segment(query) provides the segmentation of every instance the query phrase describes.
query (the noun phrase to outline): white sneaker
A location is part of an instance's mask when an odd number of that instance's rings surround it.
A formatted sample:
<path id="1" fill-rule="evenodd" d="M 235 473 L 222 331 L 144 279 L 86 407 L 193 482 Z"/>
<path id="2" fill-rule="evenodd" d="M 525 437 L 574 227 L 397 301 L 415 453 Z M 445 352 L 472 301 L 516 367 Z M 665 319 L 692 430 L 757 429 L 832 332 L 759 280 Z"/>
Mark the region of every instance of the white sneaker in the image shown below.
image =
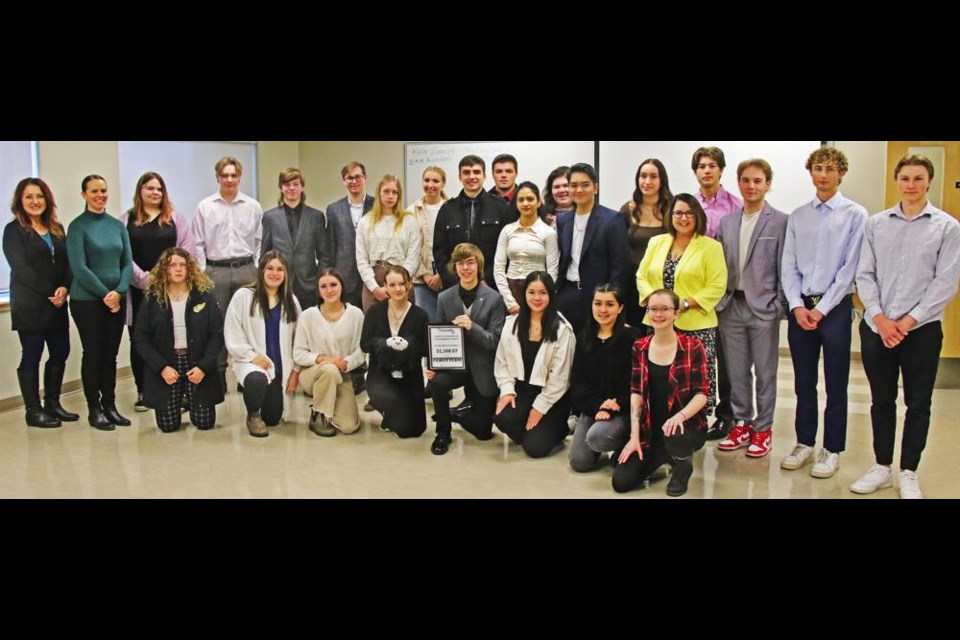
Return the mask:
<path id="1" fill-rule="evenodd" d="M 839 454 L 830 452 L 824 448 L 820 448 L 816 454 L 814 463 L 810 471 L 811 476 L 817 478 L 830 478 L 837 472 L 839 465 Z"/>
<path id="2" fill-rule="evenodd" d="M 922 499 L 923 495 L 920 488 L 918 477 L 914 471 L 906 470 L 899 471 L 899 491 L 901 499 Z"/>
<path id="3" fill-rule="evenodd" d="M 791 470 L 795 470 L 800 468 L 810 461 L 814 453 L 814 448 L 810 446 L 798 443 L 793 449 L 791 453 L 782 460 L 780 465 L 782 469 Z"/>
<path id="4" fill-rule="evenodd" d="M 879 489 L 892 486 L 892 472 L 891 468 L 883 465 L 875 464 L 862 476 L 850 486 L 850 490 L 859 494 L 867 494 L 872 493 Z"/>

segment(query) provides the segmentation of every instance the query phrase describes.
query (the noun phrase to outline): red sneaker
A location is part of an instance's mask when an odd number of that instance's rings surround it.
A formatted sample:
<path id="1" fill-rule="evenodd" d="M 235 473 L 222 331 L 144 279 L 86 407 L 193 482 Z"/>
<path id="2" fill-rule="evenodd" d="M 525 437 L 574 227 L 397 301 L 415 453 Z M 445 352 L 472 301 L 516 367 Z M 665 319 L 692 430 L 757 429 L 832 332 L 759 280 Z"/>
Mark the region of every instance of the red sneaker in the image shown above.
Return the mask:
<path id="1" fill-rule="evenodd" d="M 772 447 L 772 430 L 768 430 L 763 432 L 753 432 L 751 439 L 750 444 L 746 453 L 747 456 L 753 458 L 761 458 L 767 455 L 770 451 Z"/>
<path id="2" fill-rule="evenodd" d="M 752 425 L 742 421 L 737 421 L 733 427 L 727 437 L 718 443 L 718 449 L 724 451 L 734 451 L 746 445 L 751 441 Z"/>

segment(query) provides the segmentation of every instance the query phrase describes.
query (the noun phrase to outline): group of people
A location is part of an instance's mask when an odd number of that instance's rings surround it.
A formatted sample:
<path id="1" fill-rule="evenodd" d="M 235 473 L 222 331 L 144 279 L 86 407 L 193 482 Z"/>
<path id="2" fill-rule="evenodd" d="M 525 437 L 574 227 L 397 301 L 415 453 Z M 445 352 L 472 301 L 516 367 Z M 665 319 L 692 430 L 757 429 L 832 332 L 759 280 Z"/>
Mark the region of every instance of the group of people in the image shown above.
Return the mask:
<path id="1" fill-rule="evenodd" d="M 162 177 L 150 171 L 139 179 L 132 208 L 118 219 L 106 214 L 107 181 L 93 174 L 81 182 L 86 208 L 64 231 L 50 187 L 37 177 L 18 184 L 3 242 L 11 270 L 11 316 L 24 348 L 18 374 L 29 426 L 52 427 L 79 419 L 58 402 L 69 348 L 68 304 L 83 345 L 82 379 L 90 426 L 104 431 L 131 424 L 115 407 L 116 360 L 124 325 L 129 326 L 138 410 L 154 409 L 160 431 L 177 431 L 184 409 L 197 429 L 211 429 L 225 395 L 228 354 L 246 407 L 248 432 L 262 438 L 283 419 L 298 388 L 312 398 L 309 430 L 322 437 L 353 433 L 361 426 L 356 396 L 366 390 L 369 410 L 382 413 L 380 428 L 404 438 L 421 436 L 427 428 L 424 396 L 434 398 L 436 432 L 430 451 L 441 456 L 450 448 L 453 421 L 480 440 L 492 439 L 494 425 L 533 458 L 551 455 L 573 431 L 569 462 L 578 473 L 596 469 L 609 455 L 616 492 L 647 485 L 665 463 L 673 467 L 667 494 L 684 495 L 693 470 L 692 455 L 712 439 L 719 449 L 764 458 L 772 448 L 780 320 L 787 319 L 797 398 L 795 447 L 780 465 L 789 471 L 811 463 L 811 476 L 834 476 L 844 451 L 854 283 L 866 310 L 860 328 L 864 366 L 871 386 L 876 465 L 850 487 L 863 494 L 891 485 L 898 376 L 903 373 L 907 411 L 899 483 L 902 497 L 921 497 L 916 471 L 929 427 L 930 403 L 942 338 L 940 323 L 960 279 L 960 224 L 926 200 L 934 166 L 923 156 L 904 157 L 894 171 L 902 202 L 873 217 L 838 191 L 849 164 L 842 151 L 826 146 L 812 152 L 806 165 L 818 194 L 788 216 L 766 202 L 774 171 L 762 158 L 746 160 L 736 168 L 739 199 L 720 184 L 727 163 L 721 149 L 702 146 L 690 163 L 700 187 L 696 194 L 672 194 L 665 165 L 655 157 L 640 161 L 632 198 L 617 211 L 598 204 L 599 176 L 588 163 L 556 168 L 543 185 L 517 181 L 518 162 L 506 154 L 491 163 L 496 186 L 485 192 L 486 161 L 465 155 L 458 168 L 461 193 L 450 199 L 443 169 L 430 166 L 423 171 L 423 195 L 404 208 L 401 181 L 386 174 L 369 196 L 365 166 L 352 161 L 340 171 L 347 196 L 322 210 L 306 206 L 305 176 L 293 167 L 280 173 L 278 207 L 264 213 L 256 200 L 239 191 L 243 168 L 235 158 L 224 157 L 214 166 L 219 191 L 200 202 L 192 222 L 174 209 Z M 429 323 L 463 328 L 467 366 L 462 372 L 426 368 Z M 817 383 L 821 349 L 827 390 L 823 446 L 817 450 L 818 414 Z M 49 350 L 40 402 L 39 371 L 44 343 Z M 451 408 L 451 392 L 462 386 L 467 401 Z"/>

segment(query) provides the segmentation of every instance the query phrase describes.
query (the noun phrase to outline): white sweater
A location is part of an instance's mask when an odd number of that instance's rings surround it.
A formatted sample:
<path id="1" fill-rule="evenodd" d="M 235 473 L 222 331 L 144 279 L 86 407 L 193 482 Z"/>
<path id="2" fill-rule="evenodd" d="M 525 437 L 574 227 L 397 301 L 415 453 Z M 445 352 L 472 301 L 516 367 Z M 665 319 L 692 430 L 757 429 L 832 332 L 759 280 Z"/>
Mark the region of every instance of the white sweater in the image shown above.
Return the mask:
<path id="1" fill-rule="evenodd" d="M 354 306 L 347 304 L 344 313 L 337 322 L 332 323 L 327 320 L 316 306 L 308 308 L 300 317 L 294 342 L 293 355 L 295 362 L 303 368 L 314 366 L 318 357 L 322 356 L 345 359 L 347 366 L 347 371 L 351 371 L 362 365 L 366 357 L 359 346 L 364 318 L 362 311 Z"/>
<path id="2" fill-rule="evenodd" d="M 374 277 L 373 266 L 376 262 L 381 261 L 405 267 L 412 277 L 417 271 L 420 263 L 421 236 L 419 223 L 414 215 L 405 215 L 400 229 L 395 232 L 396 216 L 384 216 L 375 227 L 371 226 L 372 216 L 368 211 L 359 222 L 356 232 L 356 261 L 359 274 L 365 286 L 372 292 L 379 287 Z"/>
<path id="3" fill-rule="evenodd" d="M 252 316 L 249 309 L 254 296 L 253 289 L 243 287 L 234 294 L 225 315 L 224 337 L 227 350 L 232 360 L 233 371 L 241 384 L 247 375 L 253 372 L 264 372 L 269 383 L 276 377 L 276 369 L 272 365 L 267 371 L 250 362 L 258 355 L 267 356 L 266 335 L 264 319 L 258 304 Z M 288 377 L 294 370 L 299 371 L 301 367 L 295 364 L 292 353 L 297 324 L 281 317 L 280 328 L 281 369 Z M 291 412 L 292 395 L 284 393 L 284 414 Z M 294 296 L 294 301 L 299 313 L 300 307 L 298 302 Z"/>
<path id="4" fill-rule="evenodd" d="M 559 315 L 560 320 L 556 342 L 544 342 L 538 352 L 530 378 L 529 384 L 542 387 L 541 392 L 534 401 L 533 407 L 545 415 L 559 399 L 569 390 L 571 370 L 576 344 L 573 328 L 563 316 Z M 516 394 L 515 387 L 517 382 L 526 379 L 519 339 L 513 332 L 518 316 L 512 314 L 506 320 L 497 349 L 494 372 L 501 397 Z"/>

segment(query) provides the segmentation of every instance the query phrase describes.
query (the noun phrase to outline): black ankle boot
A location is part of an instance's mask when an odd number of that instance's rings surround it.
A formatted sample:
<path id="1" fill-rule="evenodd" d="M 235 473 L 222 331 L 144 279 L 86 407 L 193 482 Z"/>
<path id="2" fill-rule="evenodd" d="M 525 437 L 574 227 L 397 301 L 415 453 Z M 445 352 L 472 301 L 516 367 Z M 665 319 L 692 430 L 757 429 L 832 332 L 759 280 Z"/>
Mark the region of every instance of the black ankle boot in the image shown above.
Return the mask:
<path id="1" fill-rule="evenodd" d="M 687 491 L 689 479 L 693 472 L 693 465 L 692 458 L 680 459 L 675 459 L 672 474 L 666 490 L 667 495 L 673 497 L 683 496 Z"/>
<path id="2" fill-rule="evenodd" d="M 50 428 L 60 427 L 61 423 L 58 418 L 45 412 L 41 407 L 39 395 L 39 369 L 21 369 L 17 368 L 17 372 L 19 384 L 25 407 L 25 421 L 28 426 Z"/>
<path id="3" fill-rule="evenodd" d="M 133 423 L 128 419 L 122 416 L 117 410 L 114 403 L 103 403 L 103 412 L 107 419 L 113 424 L 117 426 L 129 426 Z"/>
<path id="4" fill-rule="evenodd" d="M 99 405 L 88 405 L 89 414 L 88 419 L 88 424 L 92 427 L 102 431 L 115 431 L 115 426 L 107 417 Z"/>
<path id="5" fill-rule="evenodd" d="M 64 422 L 74 422 L 80 419 L 79 414 L 66 411 L 60 403 L 60 397 L 62 389 L 62 383 L 64 375 L 64 367 L 61 365 L 52 365 L 48 362 L 45 366 L 44 371 L 44 410 L 49 414 Z"/>

